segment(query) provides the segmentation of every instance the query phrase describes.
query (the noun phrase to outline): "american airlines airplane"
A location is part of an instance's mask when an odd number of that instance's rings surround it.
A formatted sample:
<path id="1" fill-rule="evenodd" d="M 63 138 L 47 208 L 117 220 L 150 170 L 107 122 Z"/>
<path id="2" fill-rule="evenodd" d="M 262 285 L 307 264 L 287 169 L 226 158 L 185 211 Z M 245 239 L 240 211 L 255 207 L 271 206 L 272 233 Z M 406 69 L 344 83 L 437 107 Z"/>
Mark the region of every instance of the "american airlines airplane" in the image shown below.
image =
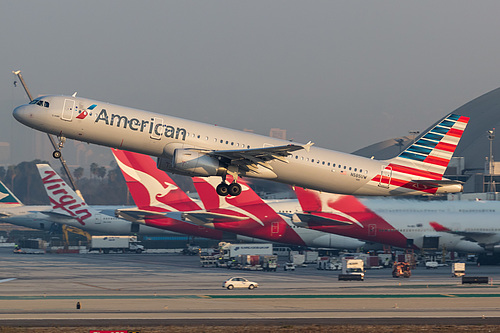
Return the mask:
<path id="1" fill-rule="evenodd" d="M 487 251 L 492 252 L 500 252 L 500 226 L 498 222 L 498 215 L 500 211 L 500 201 L 423 201 L 403 199 L 392 199 L 367 198 L 359 199 L 353 196 L 332 194 L 298 188 L 294 188 L 303 211 L 296 214 L 295 220 L 296 225 L 312 229 L 356 238 L 371 242 L 376 242 L 402 248 L 443 250 L 476 253 Z"/>
<path id="2" fill-rule="evenodd" d="M 463 191 L 461 183 L 443 178 L 444 173 L 470 118 L 453 114 L 447 115 L 428 132 L 424 133 L 408 148 L 395 158 L 387 160 L 377 160 L 315 147 L 311 143 L 301 144 L 221 127 L 79 97 L 74 96 L 45 96 L 37 98 L 28 104 L 17 107 L 12 113 L 19 122 L 35 129 L 58 136 L 60 149 L 67 138 L 159 157 L 156 165 L 159 169 L 189 176 L 220 176 L 222 181 L 217 188 L 217 193 L 222 196 L 229 195 L 236 196 L 242 192 L 237 177 L 244 176 L 261 178 L 332 193 L 390 196 L 394 195 L 451 193 Z M 228 185 L 226 175 L 231 175 L 233 180 Z M 57 149 L 53 155 L 57 158 L 62 154 Z"/>
<path id="3" fill-rule="evenodd" d="M 125 217 L 130 216 L 144 222 L 148 225 L 171 230 L 180 231 L 183 225 L 187 225 L 192 229 L 211 235 L 238 234 L 237 239 L 254 241 L 261 240 L 298 246 L 350 249 L 356 249 L 362 247 L 365 243 L 352 238 L 297 227 L 291 222 L 292 210 L 287 217 L 279 214 L 242 181 L 242 195 L 221 197 L 216 194 L 216 188 L 218 181 L 217 177 L 199 178 L 194 178 L 194 184 L 203 203 L 204 209 L 187 196 L 172 180 L 165 172 L 157 169 L 155 164 L 151 157 L 131 152 L 113 149 L 113 153 L 123 173 L 130 191 L 139 210 L 118 210 L 117 215 Z M 296 200 L 277 203 L 281 208 L 293 206 L 295 209 L 300 208 Z M 180 219 L 191 222 L 181 222 Z M 213 232 L 208 233 L 207 229 Z M 169 218 L 173 216 L 177 219 Z"/>

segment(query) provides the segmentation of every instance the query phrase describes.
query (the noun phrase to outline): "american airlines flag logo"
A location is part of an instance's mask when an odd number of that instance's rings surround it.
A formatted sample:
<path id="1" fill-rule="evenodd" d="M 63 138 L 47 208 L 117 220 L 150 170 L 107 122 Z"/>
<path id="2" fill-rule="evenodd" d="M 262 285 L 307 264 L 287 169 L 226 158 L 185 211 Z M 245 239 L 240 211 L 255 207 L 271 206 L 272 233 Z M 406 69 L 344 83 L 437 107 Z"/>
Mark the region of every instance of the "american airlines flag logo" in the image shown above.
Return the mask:
<path id="1" fill-rule="evenodd" d="M 85 110 L 81 111 L 81 113 L 75 118 L 80 119 L 84 119 L 88 116 L 89 112 L 86 110 L 88 110 L 92 111 L 97 105 L 95 104 L 93 104 L 90 106 Z"/>

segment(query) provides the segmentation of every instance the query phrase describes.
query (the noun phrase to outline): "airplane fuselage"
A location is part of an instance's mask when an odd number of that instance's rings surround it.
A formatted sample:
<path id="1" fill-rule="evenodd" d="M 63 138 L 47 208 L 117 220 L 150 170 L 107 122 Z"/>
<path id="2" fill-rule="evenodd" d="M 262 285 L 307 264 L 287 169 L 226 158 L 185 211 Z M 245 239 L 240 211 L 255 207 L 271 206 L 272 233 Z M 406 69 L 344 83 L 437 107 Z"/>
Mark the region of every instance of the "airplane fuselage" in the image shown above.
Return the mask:
<path id="1" fill-rule="evenodd" d="M 30 127 L 62 137 L 159 157 L 159 167 L 167 171 L 189 175 L 201 175 L 191 170 L 182 169 L 183 165 L 173 163 L 175 152 L 187 149 L 194 149 L 201 152 L 242 150 L 247 149 L 289 145 L 291 142 L 242 131 L 234 130 L 184 119 L 106 103 L 84 98 L 67 96 L 45 96 L 38 99 L 39 103 L 24 105 L 14 109 L 14 115 L 17 120 Z M 302 149 L 294 151 L 282 160 L 277 159 L 269 161 L 267 167 L 257 164 L 255 168 L 245 171 L 238 169 L 239 175 L 268 179 L 288 184 L 334 193 L 365 195 L 392 195 L 449 192 L 461 192 L 461 186 L 454 186 L 429 188 L 424 185 L 410 184 L 411 179 L 399 179 L 396 185 L 391 184 L 390 177 L 386 185 L 382 183 L 381 170 L 387 167 L 387 161 L 380 161 L 311 146 L 309 151 Z M 219 175 L 227 171 L 215 168 L 212 173 L 200 176 Z M 412 179 L 427 179 L 426 175 L 416 174 Z M 209 163 L 219 163 L 212 157 L 207 157 Z M 204 164 L 199 170 L 207 172 Z"/>

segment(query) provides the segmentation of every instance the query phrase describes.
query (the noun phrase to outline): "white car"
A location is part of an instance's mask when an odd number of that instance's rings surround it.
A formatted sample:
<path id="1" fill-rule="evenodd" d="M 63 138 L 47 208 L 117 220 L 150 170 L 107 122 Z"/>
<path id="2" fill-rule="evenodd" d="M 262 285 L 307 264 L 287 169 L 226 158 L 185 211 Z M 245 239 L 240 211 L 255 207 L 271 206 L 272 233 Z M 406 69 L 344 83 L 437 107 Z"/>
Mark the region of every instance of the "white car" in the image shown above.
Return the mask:
<path id="1" fill-rule="evenodd" d="M 286 264 L 285 262 L 284 269 L 286 271 L 292 270 L 290 271 L 295 271 L 295 267 L 296 267 L 294 263 L 287 262 Z"/>
<path id="2" fill-rule="evenodd" d="M 245 278 L 241 277 L 231 277 L 224 282 L 222 286 L 224 288 L 226 288 L 230 290 L 234 288 L 247 288 L 251 290 L 258 287 L 258 283 L 250 281 Z"/>

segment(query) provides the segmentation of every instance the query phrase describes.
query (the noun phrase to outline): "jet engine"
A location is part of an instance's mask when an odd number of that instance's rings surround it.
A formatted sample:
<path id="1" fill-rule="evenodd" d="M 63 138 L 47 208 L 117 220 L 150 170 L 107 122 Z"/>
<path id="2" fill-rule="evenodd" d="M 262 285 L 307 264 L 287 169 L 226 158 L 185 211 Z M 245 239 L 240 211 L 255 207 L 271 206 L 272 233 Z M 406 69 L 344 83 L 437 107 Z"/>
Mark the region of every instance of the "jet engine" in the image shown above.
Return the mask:
<path id="1" fill-rule="evenodd" d="M 218 160 L 206 154 L 196 150 L 186 149 L 175 149 L 172 160 L 171 167 L 177 172 L 184 174 L 188 174 L 192 176 L 215 176 L 223 174 L 224 169 L 220 167 L 220 164 Z"/>

